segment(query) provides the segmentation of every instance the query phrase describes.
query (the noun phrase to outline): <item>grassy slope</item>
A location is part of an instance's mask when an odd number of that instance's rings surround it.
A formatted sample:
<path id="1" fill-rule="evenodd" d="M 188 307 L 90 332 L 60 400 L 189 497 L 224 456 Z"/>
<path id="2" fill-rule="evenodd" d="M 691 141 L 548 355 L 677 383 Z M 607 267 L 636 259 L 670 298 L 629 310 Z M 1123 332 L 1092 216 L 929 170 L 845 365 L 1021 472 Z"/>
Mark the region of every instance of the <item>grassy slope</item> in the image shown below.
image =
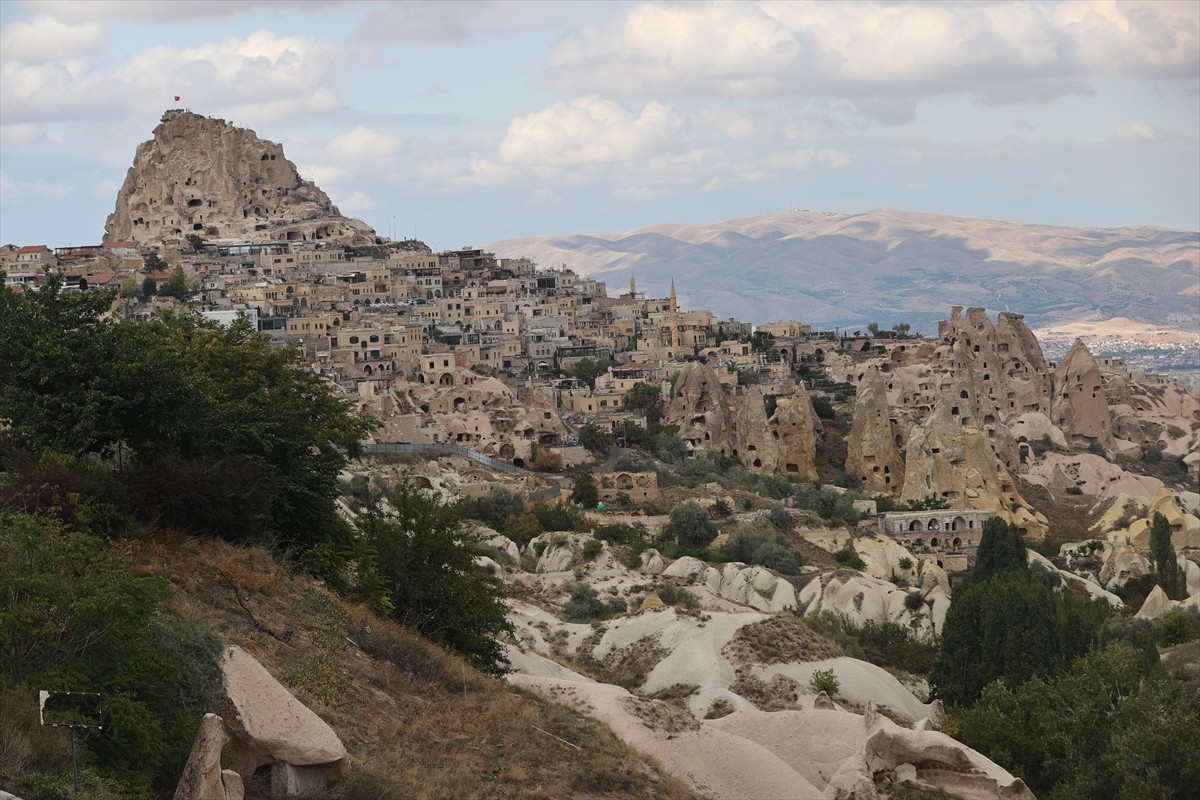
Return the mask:
<path id="1" fill-rule="evenodd" d="M 244 647 L 338 732 L 352 756 L 352 779 L 327 793 L 330 798 L 659 798 L 666 800 L 695 797 L 653 763 L 621 743 L 603 723 L 521 692 L 480 673 L 402 627 L 347 604 L 307 578 L 291 573 L 262 548 L 240 548 L 220 541 L 189 538 L 161 532 L 133 546 L 133 557 L 140 568 L 171 581 L 179 589 L 173 601 L 176 612 L 202 617 L 226 642 Z M 247 800 L 263 790 L 250 779 Z M 578 746 L 578 751 L 547 733 Z"/>

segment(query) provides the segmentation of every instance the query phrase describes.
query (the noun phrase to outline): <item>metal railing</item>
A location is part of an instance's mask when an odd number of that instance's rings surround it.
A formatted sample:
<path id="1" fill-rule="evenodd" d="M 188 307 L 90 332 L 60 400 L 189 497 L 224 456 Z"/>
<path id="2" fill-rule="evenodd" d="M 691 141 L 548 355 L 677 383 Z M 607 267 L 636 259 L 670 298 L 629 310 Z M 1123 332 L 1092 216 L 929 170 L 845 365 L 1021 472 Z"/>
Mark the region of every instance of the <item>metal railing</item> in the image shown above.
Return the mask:
<path id="1" fill-rule="evenodd" d="M 459 445 L 451 443 L 365 443 L 361 446 L 365 454 L 393 453 L 398 454 L 417 453 L 453 454 L 463 456 L 480 464 L 499 471 L 511 474 L 526 474 L 527 470 L 499 460 Z"/>

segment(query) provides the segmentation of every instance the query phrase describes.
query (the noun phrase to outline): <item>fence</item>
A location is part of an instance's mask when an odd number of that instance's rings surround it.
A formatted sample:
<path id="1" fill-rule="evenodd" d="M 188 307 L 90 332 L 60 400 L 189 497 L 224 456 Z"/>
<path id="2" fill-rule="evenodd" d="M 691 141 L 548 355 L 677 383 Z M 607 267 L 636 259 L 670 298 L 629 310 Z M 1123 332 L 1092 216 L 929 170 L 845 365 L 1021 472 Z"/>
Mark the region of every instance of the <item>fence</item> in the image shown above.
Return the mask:
<path id="1" fill-rule="evenodd" d="M 400 454 L 407 453 L 420 453 L 449 454 L 461 455 L 478 463 L 501 472 L 512 474 L 526 474 L 527 470 L 493 458 L 462 446 L 450 443 L 364 443 L 362 447 L 365 454 L 392 453 Z"/>

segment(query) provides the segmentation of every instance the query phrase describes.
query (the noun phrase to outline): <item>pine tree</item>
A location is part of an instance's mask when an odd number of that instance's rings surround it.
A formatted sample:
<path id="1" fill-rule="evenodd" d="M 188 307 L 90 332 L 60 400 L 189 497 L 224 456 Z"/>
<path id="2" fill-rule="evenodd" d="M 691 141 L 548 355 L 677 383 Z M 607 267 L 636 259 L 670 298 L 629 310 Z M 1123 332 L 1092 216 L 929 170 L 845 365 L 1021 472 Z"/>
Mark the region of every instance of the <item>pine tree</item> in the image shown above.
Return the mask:
<path id="1" fill-rule="evenodd" d="M 977 554 L 976 562 L 971 578 L 972 582 L 981 582 L 1006 571 L 1023 571 L 1027 569 L 1027 560 L 1026 549 L 1017 526 L 1006 522 L 999 517 L 994 517 L 985 523 Z"/>
<path id="2" fill-rule="evenodd" d="M 1151 532 L 1151 551 L 1150 556 L 1152 572 L 1157 582 L 1170 599 L 1182 599 L 1186 593 L 1186 578 L 1177 561 L 1176 553 L 1171 542 L 1171 532 L 1169 522 L 1165 516 L 1159 512 L 1155 512 L 1152 519 Z"/>

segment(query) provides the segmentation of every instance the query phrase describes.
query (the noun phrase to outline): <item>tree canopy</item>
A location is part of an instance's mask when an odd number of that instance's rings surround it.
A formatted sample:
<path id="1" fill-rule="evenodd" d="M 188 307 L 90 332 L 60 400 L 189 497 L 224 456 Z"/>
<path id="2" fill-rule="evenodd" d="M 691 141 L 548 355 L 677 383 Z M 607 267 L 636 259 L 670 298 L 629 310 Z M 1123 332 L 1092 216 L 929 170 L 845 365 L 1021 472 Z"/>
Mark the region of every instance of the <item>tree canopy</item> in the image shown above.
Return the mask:
<path id="1" fill-rule="evenodd" d="M 54 276 L 43 288 L 18 294 L 0 291 L 0 418 L 8 422 L 7 438 L 14 447 L 36 453 L 57 452 L 78 456 L 93 454 L 120 467 L 136 465 L 160 467 L 169 475 L 168 465 L 205 464 L 219 471 L 224 463 L 248 465 L 242 474 L 252 475 L 265 491 L 264 534 L 301 545 L 329 539 L 340 529 L 334 511 L 338 474 L 349 458 L 360 453 L 360 442 L 373 424 L 336 396 L 321 377 L 298 367 L 295 348 L 277 348 L 242 320 L 226 329 L 193 316 L 164 316 L 142 323 L 116 321 L 108 313 L 114 298 L 108 293 L 65 293 Z"/>
<path id="2" fill-rule="evenodd" d="M 1186 595 L 1186 579 L 1182 569 L 1178 563 L 1176 553 L 1172 544 L 1169 521 L 1161 512 L 1155 512 L 1152 518 L 1151 531 L 1151 548 L 1150 557 L 1152 572 L 1157 583 L 1171 599 L 1183 599 Z"/>

